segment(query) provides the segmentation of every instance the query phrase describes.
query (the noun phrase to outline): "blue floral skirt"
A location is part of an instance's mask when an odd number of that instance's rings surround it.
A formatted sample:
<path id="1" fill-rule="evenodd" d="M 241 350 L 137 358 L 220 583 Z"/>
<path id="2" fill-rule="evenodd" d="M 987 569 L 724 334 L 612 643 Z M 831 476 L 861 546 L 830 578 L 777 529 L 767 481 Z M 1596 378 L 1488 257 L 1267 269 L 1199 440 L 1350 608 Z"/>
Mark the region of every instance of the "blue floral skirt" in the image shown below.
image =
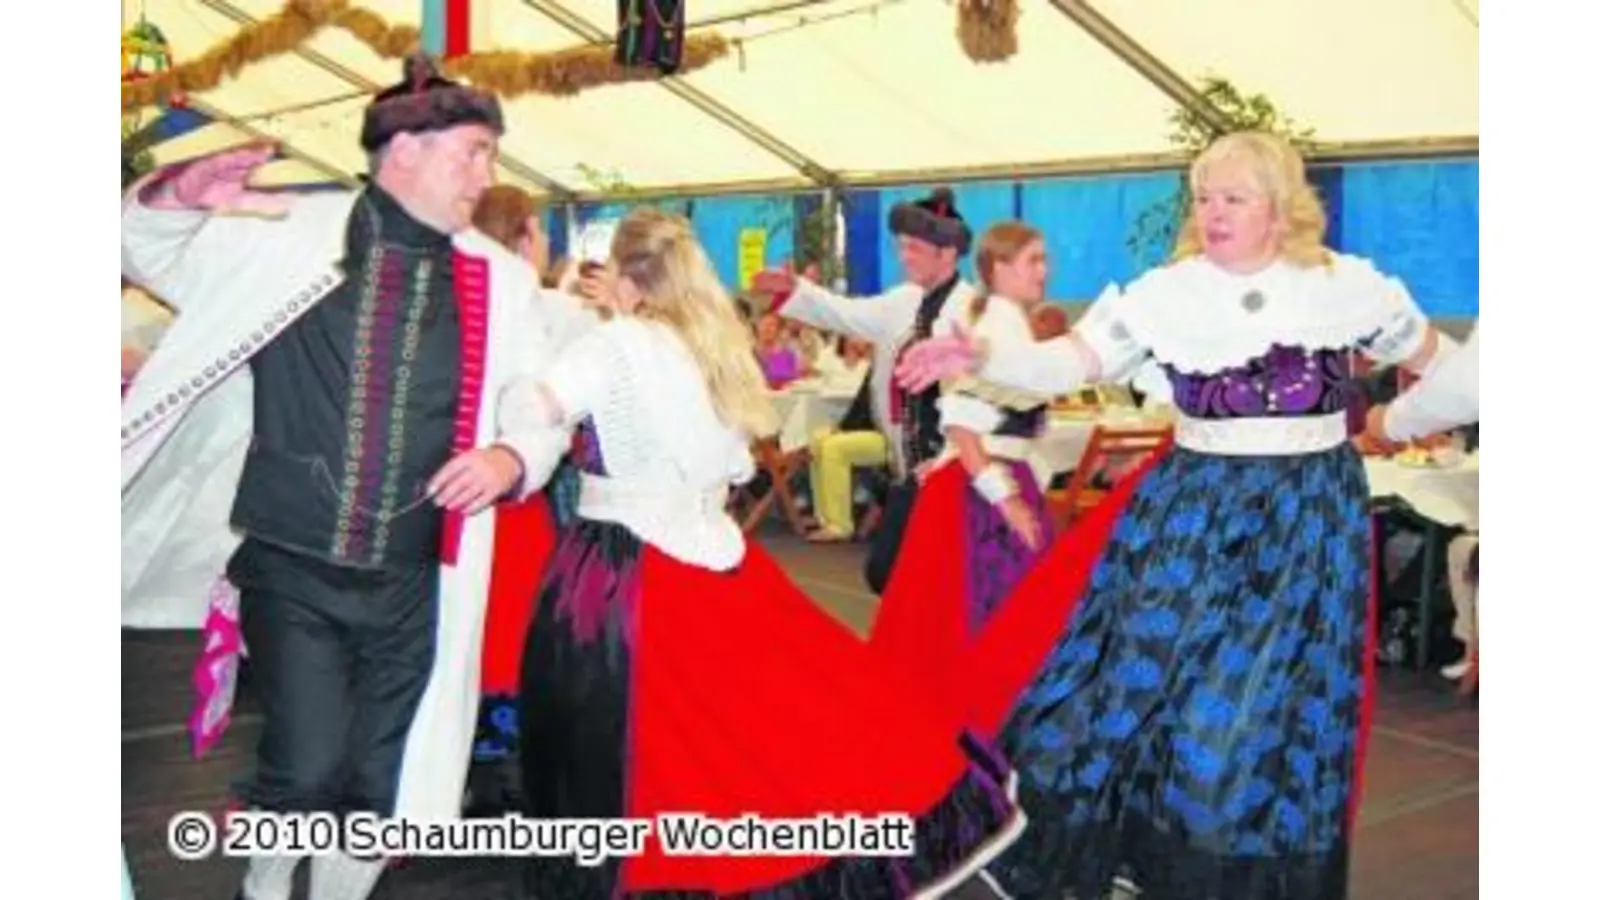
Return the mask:
<path id="1" fill-rule="evenodd" d="M 1021 802 L 1031 827 L 990 872 L 1013 896 L 1101 898 L 1119 876 L 1135 882 L 1143 900 L 1319 900 L 1345 897 L 1353 812 L 1371 694 L 1368 648 L 1371 592 L 1371 525 L 1364 468 L 1354 450 L 1346 446 L 1317 454 L 1291 457 L 1218 457 L 1176 449 L 1145 476 L 1121 517 L 1064 634 L 1018 705 L 1002 738 L 1003 749 L 1021 775 Z"/>

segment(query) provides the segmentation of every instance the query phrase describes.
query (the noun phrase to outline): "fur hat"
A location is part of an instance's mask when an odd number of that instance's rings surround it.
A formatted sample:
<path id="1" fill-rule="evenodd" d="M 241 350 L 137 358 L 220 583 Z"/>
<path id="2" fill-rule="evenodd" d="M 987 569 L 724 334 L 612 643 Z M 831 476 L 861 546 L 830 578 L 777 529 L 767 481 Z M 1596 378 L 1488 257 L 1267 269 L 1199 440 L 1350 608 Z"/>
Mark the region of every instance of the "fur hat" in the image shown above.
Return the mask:
<path id="1" fill-rule="evenodd" d="M 942 187 L 934 190 L 930 196 L 916 201 L 898 203 L 890 210 L 889 225 L 891 233 L 920 239 L 939 247 L 951 247 L 964 256 L 970 248 L 973 235 L 956 207 L 954 193 L 948 188 Z"/>
<path id="2" fill-rule="evenodd" d="M 404 81 L 378 94 L 366 110 L 360 140 L 363 149 L 372 152 L 384 146 L 397 134 L 439 131 L 462 125 L 475 124 L 488 126 L 498 134 L 504 134 L 504 123 L 498 99 L 492 94 L 453 82 L 440 76 L 428 55 L 417 53 L 406 59 Z"/>

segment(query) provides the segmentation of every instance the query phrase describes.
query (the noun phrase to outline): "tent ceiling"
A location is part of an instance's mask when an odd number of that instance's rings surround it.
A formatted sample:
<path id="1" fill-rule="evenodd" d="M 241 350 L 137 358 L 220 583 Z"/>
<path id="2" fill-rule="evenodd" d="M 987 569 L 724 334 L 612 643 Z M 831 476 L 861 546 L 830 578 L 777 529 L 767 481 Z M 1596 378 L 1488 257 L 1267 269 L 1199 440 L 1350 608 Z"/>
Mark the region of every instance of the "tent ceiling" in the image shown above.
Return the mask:
<path id="1" fill-rule="evenodd" d="M 576 97 L 527 96 L 508 103 L 501 177 L 537 192 L 594 192 L 585 170 L 613 175 L 644 191 L 764 190 L 827 182 L 867 183 L 967 176 L 1030 174 L 1148 165 L 1163 159 L 1174 97 L 1057 7 L 1083 6 L 1078 0 L 1023 0 L 1018 54 L 1003 64 L 974 65 L 957 46 L 953 6 L 944 0 L 690 0 L 690 22 L 729 18 L 715 27 L 740 45 L 730 57 L 668 84 L 645 82 L 594 89 Z M 1092 10 L 1191 85 L 1205 74 L 1221 74 L 1246 91 L 1263 93 L 1341 152 L 1376 146 L 1381 153 L 1430 144 L 1456 151 L 1475 148 L 1477 132 L 1477 5 L 1467 0 L 1195 0 L 1183 3 L 1094 0 Z M 240 125 L 219 124 L 156 148 L 159 161 L 181 159 L 263 133 L 278 137 L 300 158 L 278 166 L 270 181 L 355 175 L 366 168 L 356 140 L 366 93 L 398 80 L 399 63 L 380 58 L 343 31 L 329 28 L 310 41 L 307 51 L 256 64 L 194 100 L 202 110 Z M 614 29 L 616 0 L 478 0 L 473 7 L 473 47 L 527 50 L 566 48 Z M 124 15 L 133 22 L 141 10 L 168 35 L 178 61 L 192 58 L 235 32 L 241 23 L 276 13 L 282 0 L 124 0 Z M 422 0 L 358 0 L 394 23 L 418 23 Z M 747 15 L 764 7 L 787 11 Z"/>

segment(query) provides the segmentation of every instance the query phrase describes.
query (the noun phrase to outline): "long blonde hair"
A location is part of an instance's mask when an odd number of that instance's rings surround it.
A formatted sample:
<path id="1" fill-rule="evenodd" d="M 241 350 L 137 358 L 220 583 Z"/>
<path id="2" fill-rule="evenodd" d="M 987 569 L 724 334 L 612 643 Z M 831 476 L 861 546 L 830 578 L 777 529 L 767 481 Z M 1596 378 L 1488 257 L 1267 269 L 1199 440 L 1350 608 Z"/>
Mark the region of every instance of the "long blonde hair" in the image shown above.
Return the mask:
<path id="1" fill-rule="evenodd" d="M 1298 151 L 1284 139 L 1266 132 L 1247 131 L 1223 135 L 1204 150 L 1190 167 L 1189 182 L 1191 194 L 1197 198 L 1208 171 L 1225 163 L 1242 163 L 1264 189 L 1285 229 L 1280 239 L 1279 256 L 1292 263 L 1306 267 L 1330 264 L 1332 257 L 1325 245 L 1326 217 L 1320 201 L 1307 179 L 1304 161 Z M 1204 254 L 1200 226 L 1192 205 L 1177 237 L 1173 259 L 1183 259 Z"/>
<path id="2" fill-rule="evenodd" d="M 681 338 L 705 378 L 713 406 L 721 422 L 756 438 L 776 433 L 778 423 L 751 337 L 685 218 L 654 208 L 640 208 L 629 213 L 619 224 L 612 242 L 612 258 L 619 274 L 638 288 L 643 298 L 636 316 L 662 323 Z"/>
<path id="3" fill-rule="evenodd" d="M 978 243 L 975 263 L 976 273 L 980 282 L 980 288 L 970 307 L 972 322 L 976 322 L 983 314 L 987 307 L 989 297 L 993 292 L 993 279 L 996 265 L 1015 261 L 1025 248 L 1034 242 L 1043 240 L 1042 232 L 1032 226 L 1020 221 L 1003 221 L 995 224 L 985 231 Z"/>

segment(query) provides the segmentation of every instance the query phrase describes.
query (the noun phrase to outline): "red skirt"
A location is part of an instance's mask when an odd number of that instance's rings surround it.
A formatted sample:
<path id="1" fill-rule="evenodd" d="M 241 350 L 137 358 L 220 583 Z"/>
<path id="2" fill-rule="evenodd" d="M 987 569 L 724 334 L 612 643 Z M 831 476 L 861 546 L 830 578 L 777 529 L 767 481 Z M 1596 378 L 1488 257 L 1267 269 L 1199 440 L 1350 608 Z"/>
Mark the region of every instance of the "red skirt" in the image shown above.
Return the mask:
<path id="1" fill-rule="evenodd" d="M 737 896 L 909 896 L 913 887 L 958 874 L 1019 821 L 1004 791 L 1004 766 L 962 735 L 958 722 L 918 705 L 902 673 L 886 670 L 861 640 L 802 593 L 759 546 L 751 545 L 737 570 L 721 574 L 678 562 L 639 542 L 616 525 L 581 522 L 563 536 L 528 639 L 522 701 L 524 779 L 533 817 L 651 817 L 685 811 L 719 818 L 902 814 L 916 819 L 917 854 L 909 858 L 852 859 L 819 857 L 667 855 L 656 838 L 613 870 L 579 869 L 566 860 L 536 861 L 532 889 L 555 896 L 608 898 L 613 890 L 669 896 L 685 890 Z"/>
<path id="2" fill-rule="evenodd" d="M 523 643 L 532 619 L 539 586 L 556 542 L 554 522 L 545 495 L 539 493 L 521 502 L 501 504 L 495 510 L 495 543 L 484 630 L 482 658 L 481 692 L 486 695 L 514 695 L 518 688 Z"/>
<path id="3" fill-rule="evenodd" d="M 1107 497 L 1056 538 L 1008 597 L 999 602 L 981 629 L 970 629 L 966 597 L 968 557 L 962 529 L 969 495 L 964 471 L 951 465 L 936 473 L 919 489 L 893 575 L 884 593 L 870 639 L 871 648 L 883 665 L 907 676 L 923 703 L 940 705 L 983 738 L 993 739 L 1061 636 L 1120 515 L 1145 474 L 1163 457 L 1157 453 L 1117 484 Z"/>

